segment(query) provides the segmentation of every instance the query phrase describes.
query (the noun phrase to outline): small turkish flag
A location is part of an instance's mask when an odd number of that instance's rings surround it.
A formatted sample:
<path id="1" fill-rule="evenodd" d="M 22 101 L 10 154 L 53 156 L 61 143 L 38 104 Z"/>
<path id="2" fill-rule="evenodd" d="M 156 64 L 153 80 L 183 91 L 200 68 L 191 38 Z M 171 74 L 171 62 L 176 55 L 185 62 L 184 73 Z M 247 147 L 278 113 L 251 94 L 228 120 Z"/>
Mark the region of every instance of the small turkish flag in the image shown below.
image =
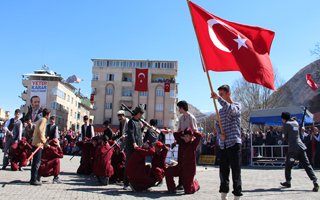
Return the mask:
<path id="1" fill-rule="evenodd" d="M 140 69 L 136 68 L 136 72 L 135 89 L 137 91 L 148 91 L 148 69 Z"/>
<path id="2" fill-rule="evenodd" d="M 91 94 L 90 97 L 90 102 L 93 103 L 94 101 L 94 94 Z"/>
<path id="3" fill-rule="evenodd" d="M 313 91 L 316 91 L 318 88 L 317 84 L 315 82 L 312 78 L 311 74 L 306 74 L 306 79 L 307 83 Z"/>
<path id="4" fill-rule="evenodd" d="M 164 86 L 164 92 L 170 92 L 170 81 L 165 81 Z"/>
<path id="5" fill-rule="evenodd" d="M 245 79 L 249 82 L 258 84 L 274 90 L 274 73 L 269 55 L 272 42 L 274 36 L 274 32 L 263 28 L 245 25 L 227 21 L 212 14 L 190 1 L 188 1 L 194 27 L 201 51 L 201 56 L 205 70 L 220 71 L 240 71 Z"/>

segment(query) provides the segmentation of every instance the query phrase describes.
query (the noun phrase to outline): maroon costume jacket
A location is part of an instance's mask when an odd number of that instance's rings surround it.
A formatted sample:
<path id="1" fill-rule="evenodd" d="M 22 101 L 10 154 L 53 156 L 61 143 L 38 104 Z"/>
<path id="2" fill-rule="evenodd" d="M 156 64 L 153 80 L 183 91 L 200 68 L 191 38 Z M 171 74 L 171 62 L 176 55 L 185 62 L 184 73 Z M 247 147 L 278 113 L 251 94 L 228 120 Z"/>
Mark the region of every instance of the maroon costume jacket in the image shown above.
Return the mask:
<path id="1" fill-rule="evenodd" d="M 95 152 L 93 168 L 93 173 L 98 177 L 111 177 L 113 174 L 114 173 L 113 168 L 111 164 L 111 159 L 113 152 L 113 151 L 108 143 L 104 144 L 101 144 L 96 148 Z"/>
<path id="2" fill-rule="evenodd" d="M 163 145 L 162 150 L 158 155 L 156 152 L 153 155 L 152 161 L 151 164 L 152 168 L 151 169 L 151 174 L 153 178 L 157 181 L 161 181 L 164 178 L 165 174 L 166 162 L 165 164 L 166 155 L 167 157 L 168 147 L 165 145 Z"/>
<path id="3" fill-rule="evenodd" d="M 76 172 L 79 174 L 89 175 L 92 173 L 93 167 L 94 151 L 94 147 L 92 143 L 88 141 L 83 142 L 82 140 L 81 142 L 77 142 L 76 146 L 77 145 L 80 148 L 82 152 L 81 156 L 80 165 Z"/>
<path id="4" fill-rule="evenodd" d="M 139 148 L 134 149 L 134 151 L 130 157 L 127 164 L 126 173 L 129 181 L 131 185 L 136 191 L 140 191 L 145 190 L 154 185 L 155 184 L 155 180 L 150 176 L 150 167 L 145 165 L 145 160 L 146 156 L 152 156 L 155 152 L 154 148 L 145 149 L 143 148 L 137 147 Z"/>
<path id="5" fill-rule="evenodd" d="M 46 147 L 43 149 L 40 167 L 38 173 L 39 175 L 44 177 L 53 176 L 58 176 L 60 172 L 60 158 L 63 158 L 63 152 L 61 147 L 53 146 L 48 146 L 50 147 Z"/>
<path id="6" fill-rule="evenodd" d="M 111 159 L 111 163 L 113 167 L 114 171 L 114 174 L 111 179 L 114 181 L 123 181 L 125 165 L 126 157 L 124 152 L 122 151 L 120 151 L 119 154 L 117 154 L 114 152 Z M 117 148 L 116 146 L 115 148 Z"/>
<path id="7" fill-rule="evenodd" d="M 194 177 L 196 173 L 196 150 L 201 138 L 201 133 L 195 132 L 194 131 L 194 135 L 195 139 L 191 142 L 189 143 L 185 143 L 185 142 L 181 137 L 183 134 L 183 132 L 176 132 L 175 131 L 174 136 L 177 142 L 181 148 L 183 152 L 182 151 L 183 156 L 181 157 L 177 166 L 169 167 L 166 171 L 166 178 L 167 186 L 169 191 L 174 191 L 175 189 L 175 184 L 173 178 L 174 176 L 178 176 L 183 179 L 182 180 L 183 186 L 186 194 L 191 194 L 199 190 L 199 186 L 198 182 L 194 179 Z"/>
<path id="8" fill-rule="evenodd" d="M 32 147 L 29 143 L 22 139 L 17 143 L 12 144 L 10 148 L 10 152 L 9 155 L 11 158 L 11 168 L 13 171 L 17 171 L 19 167 L 20 168 L 26 166 L 28 162 L 27 159 L 30 153 L 30 151 L 32 148 Z"/>

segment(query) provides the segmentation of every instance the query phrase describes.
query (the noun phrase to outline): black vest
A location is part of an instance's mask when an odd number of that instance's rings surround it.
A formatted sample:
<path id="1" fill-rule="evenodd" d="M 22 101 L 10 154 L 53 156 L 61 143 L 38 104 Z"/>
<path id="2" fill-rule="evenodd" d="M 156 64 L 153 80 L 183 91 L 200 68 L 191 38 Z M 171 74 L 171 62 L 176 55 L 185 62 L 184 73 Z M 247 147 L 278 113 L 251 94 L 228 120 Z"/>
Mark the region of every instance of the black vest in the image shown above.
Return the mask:
<path id="1" fill-rule="evenodd" d="M 56 138 L 56 125 L 53 125 L 53 126 L 50 124 L 48 124 L 46 128 L 46 137 L 49 137 L 49 140 L 51 140 L 55 138 Z"/>
<path id="2" fill-rule="evenodd" d="M 92 138 L 92 130 L 90 129 L 92 129 L 90 124 L 89 124 L 86 129 L 85 131 L 85 125 L 82 125 L 81 127 L 82 141 L 83 139 L 83 142 L 85 137 L 90 138 Z"/>

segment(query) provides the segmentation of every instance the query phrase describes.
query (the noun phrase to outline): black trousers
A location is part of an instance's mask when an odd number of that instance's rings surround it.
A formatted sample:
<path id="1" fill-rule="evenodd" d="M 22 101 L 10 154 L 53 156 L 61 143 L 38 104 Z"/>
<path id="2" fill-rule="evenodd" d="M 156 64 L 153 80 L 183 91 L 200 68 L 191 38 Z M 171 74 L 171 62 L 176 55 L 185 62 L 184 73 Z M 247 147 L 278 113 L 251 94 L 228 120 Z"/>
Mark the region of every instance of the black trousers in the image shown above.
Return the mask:
<path id="1" fill-rule="evenodd" d="M 128 150 L 126 151 L 125 149 L 126 160 L 125 161 L 124 177 L 123 180 L 124 186 L 129 186 L 129 182 L 126 172 L 127 168 L 127 164 L 129 159 L 131 156 L 133 152 L 133 150 L 131 151 L 132 150 Z"/>
<path id="2" fill-rule="evenodd" d="M 221 149 L 220 154 L 220 188 L 219 192 L 222 193 L 228 193 L 229 191 L 229 185 L 230 167 L 232 172 L 233 187 L 233 191 L 232 193 L 236 196 L 243 196 L 242 192 L 241 171 L 241 144 L 235 144 L 235 145 L 229 148 Z"/>
<path id="3" fill-rule="evenodd" d="M 40 181 L 40 177 L 38 176 L 38 172 L 41 162 L 42 152 L 42 148 L 40 148 L 35 154 L 33 157 L 31 168 L 31 177 L 30 182 L 35 182 L 36 180 Z M 35 148 L 32 149 L 35 150 Z"/>
<path id="4" fill-rule="evenodd" d="M 295 160 L 299 160 L 300 165 L 304 168 L 308 176 L 313 182 L 317 182 L 317 178 L 314 173 L 314 171 L 311 165 L 307 156 L 306 151 L 302 150 L 298 152 L 288 152 L 286 157 L 285 170 L 285 174 L 286 182 L 290 182 L 292 178 L 291 175 L 291 170 L 294 164 Z"/>

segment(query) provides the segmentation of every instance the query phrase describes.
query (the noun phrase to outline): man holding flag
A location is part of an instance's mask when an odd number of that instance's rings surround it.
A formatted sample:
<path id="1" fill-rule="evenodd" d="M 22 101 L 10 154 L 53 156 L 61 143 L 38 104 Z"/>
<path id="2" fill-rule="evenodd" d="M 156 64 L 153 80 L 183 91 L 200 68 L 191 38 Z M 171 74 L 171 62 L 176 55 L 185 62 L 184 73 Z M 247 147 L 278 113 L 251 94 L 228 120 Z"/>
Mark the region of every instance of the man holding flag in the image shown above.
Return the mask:
<path id="1" fill-rule="evenodd" d="M 229 182 L 230 166 L 231 166 L 233 178 L 233 189 L 234 199 L 237 200 L 242 196 L 241 171 L 241 134 L 240 130 L 241 118 L 241 107 L 239 103 L 234 102 L 231 98 L 230 88 L 227 84 L 218 88 L 219 95 L 214 92 L 208 70 L 221 72 L 224 71 L 239 71 L 243 76 L 246 81 L 264 86 L 265 87 L 274 90 L 274 73 L 269 55 L 272 42 L 274 36 L 274 32 L 263 28 L 245 25 L 227 21 L 212 14 L 192 2 L 187 0 L 191 15 L 193 24 L 198 41 L 203 68 L 207 76 L 219 124 L 218 128 L 220 143 L 220 147 L 222 151 L 220 167 L 220 177 L 221 181 L 220 186 L 221 199 L 226 200 L 229 189 Z M 216 99 L 222 107 L 218 113 Z"/>

